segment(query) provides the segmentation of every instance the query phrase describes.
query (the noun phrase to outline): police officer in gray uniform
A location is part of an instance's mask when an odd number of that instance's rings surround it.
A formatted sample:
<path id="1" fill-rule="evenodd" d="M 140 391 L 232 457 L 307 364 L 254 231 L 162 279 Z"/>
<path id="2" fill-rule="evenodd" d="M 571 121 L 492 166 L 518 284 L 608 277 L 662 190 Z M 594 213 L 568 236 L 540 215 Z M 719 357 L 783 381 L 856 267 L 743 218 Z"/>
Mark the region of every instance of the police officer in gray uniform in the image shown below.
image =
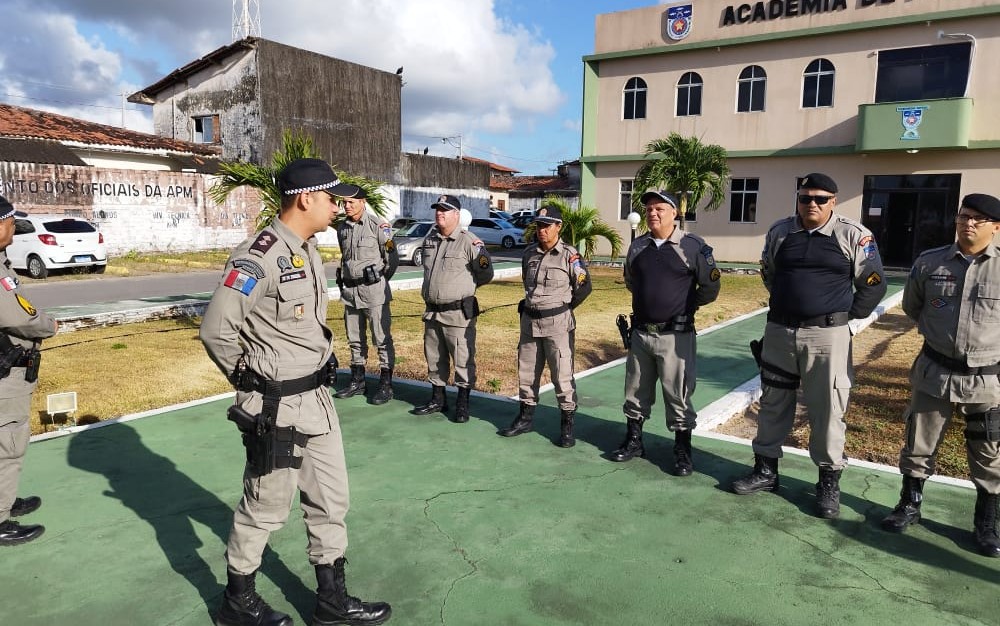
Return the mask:
<path id="1" fill-rule="evenodd" d="M 691 434 L 696 425 L 697 415 L 690 403 L 696 384 L 696 337 L 694 319 L 696 309 L 714 301 L 719 295 L 721 272 L 716 266 L 712 249 L 701 237 L 681 230 L 676 224 L 677 202 L 672 195 L 664 191 L 648 191 L 641 196 L 649 232 L 635 239 L 629 247 L 624 266 L 625 285 L 632 294 L 633 319 L 626 364 L 624 413 L 627 419 L 626 437 L 621 446 L 609 454 L 610 460 L 620 462 L 646 455 L 642 440 L 642 427 L 655 401 L 657 380 L 662 390 L 667 426 L 675 435 L 674 455 L 675 459 L 674 476 L 689 476 L 693 470 Z"/>
<path id="2" fill-rule="evenodd" d="M 426 307 L 423 317 L 425 324 L 424 347 L 432 393 L 428 402 L 415 408 L 412 413 L 418 415 L 447 411 L 445 389 L 450 373 L 449 361 L 454 363 L 455 381 L 458 391 L 454 421 L 461 423 L 469 420 L 469 397 L 476 380 L 475 357 L 476 324 L 479 308 L 475 295 L 476 288 L 491 281 L 494 273 L 491 258 L 482 241 L 459 226 L 461 204 L 456 197 L 442 194 L 432 206 L 435 210 L 435 226 L 425 238 L 422 246 L 423 272 L 422 296 Z"/>
<path id="3" fill-rule="evenodd" d="M 373 343 L 378 353 L 380 368 L 379 386 L 371 400 L 371 404 L 382 405 L 393 397 L 391 382 L 395 356 L 391 330 L 391 318 L 389 304 L 392 298 L 389 282 L 400 262 L 392 237 L 392 229 L 388 222 L 376 218 L 366 211 L 366 193 L 359 188 L 355 195 L 344 199 L 345 218 L 337 225 L 337 236 L 342 255 L 340 267 L 337 272 L 337 282 L 344 307 L 346 334 L 351 355 L 351 378 L 347 386 L 334 394 L 338 398 L 347 398 L 366 391 L 365 371 L 368 349 L 366 324 L 370 329 Z"/>
<path id="4" fill-rule="evenodd" d="M 30 436 L 30 405 L 32 393 L 36 385 L 40 355 L 38 347 L 42 339 L 53 336 L 57 329 L 57 322 L 45 313 L 38 310 L 18 292 L 19 280 L 11 269 L 5 250 L 12 242 L 15 230 L 14 206 L 0 195 L 0 547 L 22 544 L 34 540 L 43 534 L 45 528 L 40 525 L 22 525 L 10 518 L 26 515 L 39 508 L 41 500 L 37 495 L 21 499 L 16 496 L 19 479 Z"/>
<path id="5" fill-rule="evenodd" d="M 760 358 L 762 391 L 757 434 L 752 443 L 756 461 L 752 473 L 733 482 L 733 491 L 741 495 L 778 489 L 778 458 L 782 456 L 781 445 L 793 427 L 796 405 L 796 391 L 800 384 L 811 428 L 809 451 L 813 461 L 819 468 L 819 481 L 816 486 L 817 514 L 829 520 L 839 516 L 839 478 L 847 462 L 844 452 L 846 425 L 844 419 L 853 378 L 849 320 L 868 317 L 886 293 L 881 259 L 872 233 L 860 223 L 834 213 L 838 188 L 832 177 L 815 172 L 802 179 L 797 196 L 797 214 L 774 223 L 767 234 L 761 260 L 761 276 L 770 293 L 770 307 Z"/>
<path id="6" fill-rule="evenodd" d="M 592 285 L 586 265 L 574 247 L 561 241 L 562 217 L 560 207 L 542 207 L 535 217 L 537 245 L 528 245 L 522 259 L 522 277 L 526 298 L 519 303 L 520 331 L 518 350 L 518 367 L 520 411 L 510 427 L 497 431 L 501 436 L 512 437 L 532 430 L 534 412 L 537 404 L 541 375 L 547 362 L 561 411 L 560 447 L 572 447 L 575 443 L 573 431 L 577 399 L 574 375 L 575 323 L 573 311 L 592 292 Z"/>
<path id="7" fill-rule="evenodd" d="M 967 459 L 977 496 L 974 515 L 974 537 L 981 555 L 1000 558 L 1000 539 L 998 535 L 998 505 L 1000 498 L 1000 306 L 1000 249 L 993 238 L 1000 229 L 1000 199 L 984 194 L 969 194 L 963 199 L 956 218 L 956 243 L 923 252 L 914 263 L 905 288 L 902 306 L 906 314 L 916 322 L 925 342 L 911 369 L 912 399 L 906 414 L 906 435 L 899 462 L 903 482 L 899 504 L 882 522 L 883 529 L 899 533 L 919 521 L 924 481 L 934 473 L 937 450 L 955 410 L 964 417 Z"/>
<path id="8" fill-rule="evenodd" d="M 236 510 L 226 550 L 228 582 L 216 624 L 290 626 L 291 618 L 270 608 L 255 591 L 255 577 L 270 534 L 283 526 L 297 489 L 308 535 L 308 554 L 318 579 L 317 604 L 312 624 L 379 624 L 390 618 L 389 604 L 363 602 L 347 594 L 344 573 L 347 539 L 345 519 L 349 503 L 347 473 L 338 417 L 327 386 L 335 380 L 336 365 L 331 348 L 332 333 L 325 323 L 328 306 L 327 283 L 314 234 L 325 231 L 338 211 L 336 197 L 356 194 L 356 186 L 341 184 L 328 164 L 318 159 L 298 159 L 288 164 L 278 175 L 277 186 L 283 197 L 280 213 L 271 224 L 239 245 L 228 260 L 222 284 L 215 291 L 202 321 L 200 336 L 211 359 L 237 388 L 236 402 L 229 415 L 240 428 L 247 451 L 243 496 Z"/>

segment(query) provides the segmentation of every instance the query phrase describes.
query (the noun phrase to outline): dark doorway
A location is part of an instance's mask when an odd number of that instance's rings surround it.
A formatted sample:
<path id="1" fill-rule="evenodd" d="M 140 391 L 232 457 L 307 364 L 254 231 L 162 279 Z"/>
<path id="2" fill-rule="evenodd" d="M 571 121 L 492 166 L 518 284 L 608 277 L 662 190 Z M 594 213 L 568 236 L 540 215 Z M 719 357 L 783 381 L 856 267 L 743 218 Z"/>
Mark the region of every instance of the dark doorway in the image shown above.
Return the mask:
<path id="1" fill-rule="evenodd" d="M 961 178 L 961 174 L 929 174 L 916 175 L 866 176 L 863 199 L 862 223 L 873 232 L 879 247 L 884 265 L 892 267 L 909 267 L 918 255 L 928 249 L 949 244 L 954 241 L 954 218 L 958 207 Z"/>

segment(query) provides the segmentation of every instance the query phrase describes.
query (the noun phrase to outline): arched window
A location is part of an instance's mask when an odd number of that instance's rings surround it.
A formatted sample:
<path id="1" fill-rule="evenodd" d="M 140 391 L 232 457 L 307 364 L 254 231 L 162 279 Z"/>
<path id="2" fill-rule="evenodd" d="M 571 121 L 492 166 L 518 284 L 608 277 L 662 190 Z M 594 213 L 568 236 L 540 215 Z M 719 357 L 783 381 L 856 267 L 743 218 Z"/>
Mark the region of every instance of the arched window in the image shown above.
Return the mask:
<path id="1" fill-rule="evenodd" d="M 703 81 L 700 75 L 694 72 L 687 72 L 681 76 L 677 86 L 676 116 L 695 116 L 701 114 Z"/>
<path id="2" fill-rule="evenodd" d="M 764 111 L 766 86 L 766 74 L 763 68 L 759 66 L 754 65 L 745 67 L 741 72 L 738 81 L 738 112 Z"/>
<path id="3" fill-rule="evenodd" d="M 636 77 L 632 77 L 626 82 L 624 90 L 624 100 L 623 119 L 644 119 L 646 116 L 646 104 L 647 86 L 643 79 Z"/>
<path id="4" fill-rule="evenodd" d="M 829 107 L 833 105 L 833 95 L 835 76 L 835 69 L 833 64 L 825 59 L 815 59 L 809 63 L 803 75 L 802 108 Z"/>

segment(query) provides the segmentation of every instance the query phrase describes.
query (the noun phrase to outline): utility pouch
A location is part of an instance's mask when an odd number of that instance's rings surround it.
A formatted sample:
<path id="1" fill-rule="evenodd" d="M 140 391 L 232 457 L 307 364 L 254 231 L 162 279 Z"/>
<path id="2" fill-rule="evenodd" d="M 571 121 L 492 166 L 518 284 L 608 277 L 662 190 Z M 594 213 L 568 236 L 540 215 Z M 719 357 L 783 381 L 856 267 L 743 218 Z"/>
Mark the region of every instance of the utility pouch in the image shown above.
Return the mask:
<path id="1" fill-rule="evenodd" d="M 624 314 L 619 314 L 616 319 L 616 325 L 620 333 L 624 349 L 627 350 L 630 348 L 631 331 L 628 319 Z"/>
<path id="2" fill-rule="evenodd" d="M 365 285 L 373 285 L 379 283 L 381 279 L 381 272 L 373 265 L 369 265 L 363 269 L 363 280 Z"/>
<path id="3" fill-rule="evenodd" d="M 472 296 L 461 299 L 461 309 L 467 319 L 472 319 L 476 317 L 480 314 L 479 302 L 475 296 Z"/>
<path id="4" fill-rule="evenodd" d="M 325 384 L 329 387 L 337 387 L 337 380 L 339 363 L 335 354 L 331 354 L 326 365 L 326 371 Z"/>
<path id="5" fill-rule="evenodd" d="M 296 443 L 303 444 L 304 435 L 299 435 L 294 427 L 276 427 L 271 430 L 271 451 L 273 455 L 273 468 L 279 469 L 288 468 L 300 469 L 304 458 L 294 456 L 294 447 Z"/>
<path id="6" fill-rule="evenodd" d="M 993 443 L 1000 442 L 1000 407 L 994 407 L 984 412 L 984 432 L 986 441 Z"/>
<path id="7" fill-rule="evenodd" d="M 33 383 L 37 381 L 40 366 L 41 356 L 41 352 L 36 349 L 26 350 L 25 357 L 26 361 L 25 368 L 25 381 L 29 383 Z"/>

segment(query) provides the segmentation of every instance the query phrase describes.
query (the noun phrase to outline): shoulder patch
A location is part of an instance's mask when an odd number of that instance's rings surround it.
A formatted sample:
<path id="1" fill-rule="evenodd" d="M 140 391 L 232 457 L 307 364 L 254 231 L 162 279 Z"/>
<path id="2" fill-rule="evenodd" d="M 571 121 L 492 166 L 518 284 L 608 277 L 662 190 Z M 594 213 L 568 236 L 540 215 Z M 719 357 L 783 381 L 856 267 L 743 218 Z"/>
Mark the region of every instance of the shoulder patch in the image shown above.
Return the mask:
<path id="1" fill-rule="evenodd" d="M 392 239 L 388 239 L 385 243 L 384 245 L 385 249 L 387 252 L 391 252 L 395 249 L 395 245 Z"/>
<path id="2" fill-rule="evenodd" d="M 19 294 L 16 294 L 16 298 L 18 303 L 25 312 L 30 316 L 35 316 L 37 313 L 37 311 L 33 305 L 27 300 Z"/>
<path id="3" fill-rule="evenodd" d="M 715 282 L 719 280 L 721 276 L 721 271 L 715 266 L 711 271 L 709 276 L 711 281 Z"/>
<path id="4" fill-rule="evenodd" d="M 392 236 L 392 229 L 389 223 L 383 223 L 378 226 L 382 231 L 384 235 L 388 238 Z"/>
<path id="5" fill-rule="evenodd" d="M 262 230 L 254 242 L 250 247 L 251 251 L 257 252 L 262 256 L 267 253 L 270 249 L 277 241 L 277 236 L 267 230 Z"/>
<path id="6" fill-rule="evenodd" d="M 701 248 L 700 252 L 705 258 L 707 263 L 713 266 L 715 265 L 715 261 L 713 253 L 713 248 L 705 243 Z"/>
<path id="7" fill-rule="evenodd" d="M 2 285 L 3 289 L 7 291 L 12 291 L 16 289 L 19 283 L 18 279 L 11 276 L 7 276 L 0 280 L 0 285 Z"/>
<path id="8" fill-rule="evenodd" d="M 264 278 L 266 274 L 262 266 L 253 260 L 247 259 L 237 259 L 232 262 L 233 267 L 251 275 L 258 279 Z"/>
<path id="9" fill-rule="evenodd" d="M 252 291 L 258 282 L 256 278 L 237 269 L 232 269 L 223 282 L 225 286 L 240 292 L 244 295 L 249 295 Z"/>
<path id="10" fill-rule="evenodd" d="M 865 283 L 869 286 L 876 286 L 882 283 L 882 278 L 878 272 L 872 272 L 866 279 Z"/>
<path id="11" fill-rule="evenodd" d="M 480 253 L 478 257 L 478 263 L 480 268 L 485 269 L 490 266 L 490 260 L 488 256 Z"/>

